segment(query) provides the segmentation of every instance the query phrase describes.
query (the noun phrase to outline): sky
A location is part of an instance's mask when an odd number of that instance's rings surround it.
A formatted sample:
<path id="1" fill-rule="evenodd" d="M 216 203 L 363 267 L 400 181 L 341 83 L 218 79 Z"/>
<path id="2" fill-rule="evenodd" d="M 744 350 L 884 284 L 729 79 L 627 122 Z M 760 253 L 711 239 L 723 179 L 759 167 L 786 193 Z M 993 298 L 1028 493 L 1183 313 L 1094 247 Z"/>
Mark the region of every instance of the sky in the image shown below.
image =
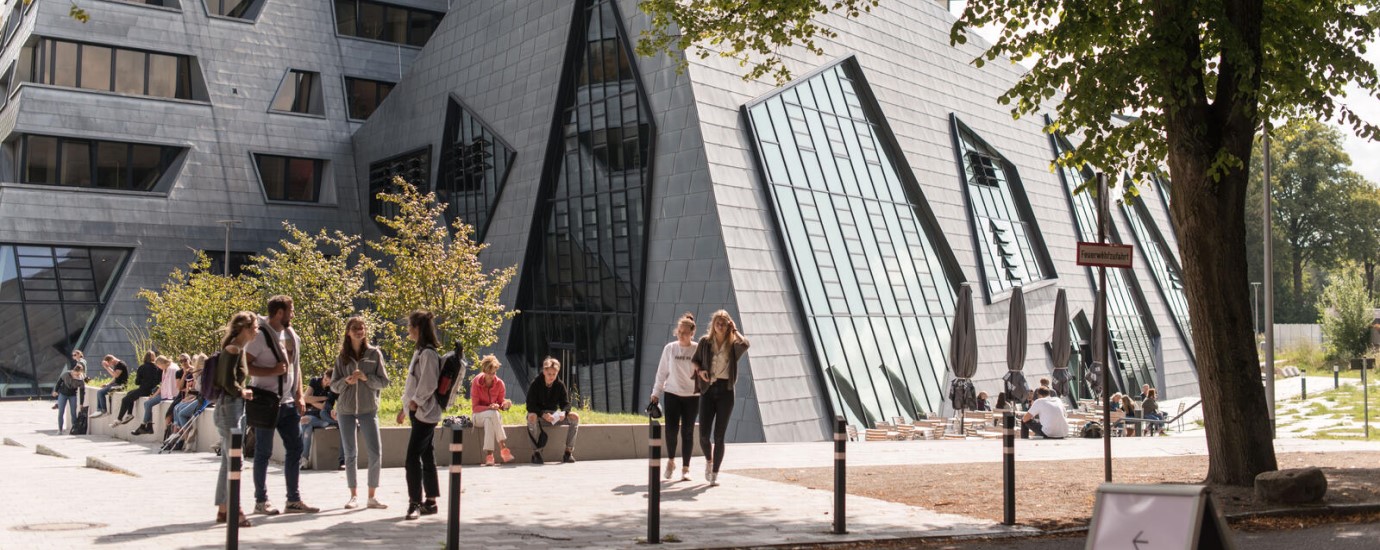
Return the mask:
<path id="1" fill-rule="evenodd" d="M 1374 184 L 1380 186 L 1380 142 L 1373 142 L 1356 136 L 1351 128 L 1334 123 L 1340 130 L 1345 139 L 1344 146 L 1352 161 L 1352 169 Z M 1349 87 L 1345 104 L 1365 120 L 1373 124 L 1380 125 L 1380 99 L 1368 97 L 1355 86 Z M 1365 57 L 1372 63 L 1380 67 L 1380 39 L 1369 43 Z M 959 1 L 949 1 L 950 12 L 956 16 L 961 15 L 965 2 Z M 992 29 L 980 28 L 976 32 L 989 42 L 995 39 L 995 33 Z"/>

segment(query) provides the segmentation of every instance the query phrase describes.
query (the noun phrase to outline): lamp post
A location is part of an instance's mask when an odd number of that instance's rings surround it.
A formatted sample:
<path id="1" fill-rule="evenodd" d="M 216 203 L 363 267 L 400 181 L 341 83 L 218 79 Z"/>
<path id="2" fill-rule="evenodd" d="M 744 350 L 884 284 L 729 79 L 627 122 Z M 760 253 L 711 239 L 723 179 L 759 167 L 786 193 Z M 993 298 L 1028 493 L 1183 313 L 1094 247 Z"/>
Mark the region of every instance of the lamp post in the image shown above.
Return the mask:
<path id="1" fill-rule="evenodd" d="M 1264 332 L 1264 352 L 1266 379 L 1266 394 L 1271 435 L 1274 439 L 1276 429 L 1273 316 L 1274 310 L 1273 291 L 1274 287 L 1273 264 L 1271 197 L 1271 156 L 1268 120 L 1262 130 L 1263 166 L 1263 205 L 1263 266 L 1265 299 L 1263 324 Z"/>
<path id="2" fill-rule="evenodd" d="M 232 227 L 239 224 L 243 221 L 232 219 L 225 219 L 216 221 L 216 223 L 224 225 L 226 229 L 223 262 L 223 275 L 228 277 L 230 269 L 230 244 Z"/>

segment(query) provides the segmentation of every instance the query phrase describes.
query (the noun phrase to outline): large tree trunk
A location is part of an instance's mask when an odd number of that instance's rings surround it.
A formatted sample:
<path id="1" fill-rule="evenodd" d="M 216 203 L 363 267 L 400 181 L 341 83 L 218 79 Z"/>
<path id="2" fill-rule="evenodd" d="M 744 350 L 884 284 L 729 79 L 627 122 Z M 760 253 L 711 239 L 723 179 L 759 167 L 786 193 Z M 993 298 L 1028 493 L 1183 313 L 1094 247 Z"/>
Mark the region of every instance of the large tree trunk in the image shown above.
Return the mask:
<path id="1" fill-rule="evenodd" d="M 1257 474 L 1278 469 L 1253 335 L 1245 248 L 1245 200 L 1248 184 L 1248 162 L 1260 116 L 1254 94 L 1260 84 L 1262 0 L 1229 0 L 1223 3 L 1226 19 L 1236 39 L 1223 53 L 1211 97 L 1197 61 L 1204 58 L 1197 27 L 1182 23 L 1195 20 L 1195 4 L 1186 0 L 1162 0 L 1151 3 L 1156 15 L 1150 31 L 1158 43 L 1182 49 L 1183 56 L 1167 56 L 1162 60 L 1159 91 L 1169 98 L 1165 112 L 1168 163 L 1173 181 L 1170 204 L 1178 231 L 1186 295 L 1193 320 L 1192 333 L 1209 450 L 1208 483 L 1250 486 Z M 1240 160 L 1241 166 L 1217 161 L 1221 152 Z"/>
<path id="2" fill-rule="evenodd" d="M 1292 273 L 1292 283 L 1293 293 L 1296 299 L 1301 299 L 1303 295 L 1303 284 L 1302 255 L 1301 246 L 1295 246 L 1292 252 L 1292 259 L 1291 263 Z"/>

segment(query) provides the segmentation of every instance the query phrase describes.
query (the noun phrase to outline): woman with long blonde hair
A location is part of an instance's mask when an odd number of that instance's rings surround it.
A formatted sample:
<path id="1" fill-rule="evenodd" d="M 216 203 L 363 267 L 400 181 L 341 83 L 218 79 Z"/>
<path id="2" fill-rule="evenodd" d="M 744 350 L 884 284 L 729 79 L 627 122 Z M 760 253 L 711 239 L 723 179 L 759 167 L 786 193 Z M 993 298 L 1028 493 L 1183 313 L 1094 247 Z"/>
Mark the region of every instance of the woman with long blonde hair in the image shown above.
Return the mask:
<path id="1" fill-rule="evenodd" d="M 388 507 L 375 498 L 380 479 L 382 456 L 380 431 L 377 416 L 380 392 L 390 384 L 382 352 L 368 341 L 369 330 L 363 317 L 355 316 L 348 319 L 332 373 L 330 387 L 339 397 L 332 413 L 338 422 L 350 497 L 345 506 L 346 510 L 358 507 L 357 497 L 358 438 L 363 437 L 368 465 L 368 498 L 366 506 L 372 509 L 384 509 Z"/>
<path id="2" fill-rule="evenodd" d="M 692 361 L 695 370 L 696 390 L 701 394 L 699 414 L 701 448 L 706 460 L 706 481 L 712 486 L 718 486 L 717 476 L 724 457 L 724 446 L 727 427 L 734 403 L 739 360 L 749 348 L 749 341 L 738 331 L 736 324 L 725 310 L 719 310 L 712 315 L 710 328 L 699 341 Z"/>
<path id="3" fill-rule="evenodd" d="M 215 424 L 221 438 L 222 461 L 215 492 L 215 501 L 219 508 L 216 518 L 217 523 L 236 520 L 240 527 L 250 527 L 251 523 L 240 508 L 238 503 L 234 503 L 234 515 L 230 516 L 227 473 L 229 467 L 232 429 L 239 428 L 243 434 L 245 401 L 254 398 L 248 386 L 249 376 L 247 354 L 244 349 L 258 334 L 258 317 L 254 312 L 242 311 L 232 315 L 225 329 L 226 334 L 221 344 L 222 348 L 216 363 L 214 386 L 219 393 L 213 415 Z"/>
<path id="4" fill-rule="evenodd" d="M 503 462 L 512 462 L 514 457 L 506 444 L 506 434 L 502 425 L 501 411 L 509 410 L 512 405 L 512 401 L 506 398 L 506 388 L 504 382 L 496 375 L 501 365 L 495 355 L 486 355 L 479 362 L 480 374 L 471 381 L 471 394 L 474 424 L 484 429 L 483 446 L 486 456 L 484 464 L 489 467 L 496 463 L 494 453 L 498 450 Z"/>

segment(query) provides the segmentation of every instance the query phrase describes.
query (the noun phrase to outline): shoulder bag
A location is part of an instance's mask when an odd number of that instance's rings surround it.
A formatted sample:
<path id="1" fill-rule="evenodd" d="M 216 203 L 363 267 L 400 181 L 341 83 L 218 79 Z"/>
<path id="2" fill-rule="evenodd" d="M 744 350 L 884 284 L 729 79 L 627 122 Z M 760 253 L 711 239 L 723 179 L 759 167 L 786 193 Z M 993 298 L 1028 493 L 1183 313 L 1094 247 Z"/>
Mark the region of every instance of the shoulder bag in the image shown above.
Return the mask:
<path id="1" fill-rule="evenodd" d="M 245 410 L 246 424 L 252 427 L 270 429 L 276 427 L 278 419 L 279 405 L 283 389 L 285 374 L 278 376 L 278 393 L 261 388 L 250 386 L 250 390 L 253 394 L 253 399 L 245 402 Z M 265 337 L 277 362 L 284 362 L 283 358 L 279 351 L 277 341 L 262 324 L 259 329 Z"/>

